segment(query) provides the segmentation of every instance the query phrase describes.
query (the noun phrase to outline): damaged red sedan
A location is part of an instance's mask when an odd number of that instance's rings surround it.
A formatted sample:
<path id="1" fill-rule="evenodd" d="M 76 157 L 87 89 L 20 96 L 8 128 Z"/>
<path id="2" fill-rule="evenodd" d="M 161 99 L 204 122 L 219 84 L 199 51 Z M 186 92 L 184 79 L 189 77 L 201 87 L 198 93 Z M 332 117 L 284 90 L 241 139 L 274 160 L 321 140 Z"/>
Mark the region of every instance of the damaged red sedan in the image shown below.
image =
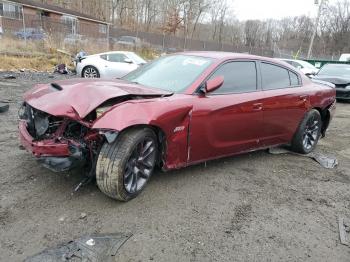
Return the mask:
<path id="1" fill-rule="evenodd" d="M 117 80 L 87 79 L 66 80 L 50 84 L 41 84 L 25 94 L 20 114 L 19 130 L 21 143 L 29 151 L 46 167 L 54 171 L 66 171 L 76 167 L 86 168 L 88 177 L 96 177 L 97 184 L 101 191 L 112 198 L 124 201 L 132 199 L 142 191 L 156 167 L 166 170 L 175 169 L 214 159 L 279 145 L 288 145 L 297 152 L 307 154 L 314 149 L 320 137 L 324 136 L 335 109 L 335 89 L 322 83 L 313 82 L 288 64 L 267 58 L 240 54 L 217 52 L 187 52 L 162 57 Z"/>

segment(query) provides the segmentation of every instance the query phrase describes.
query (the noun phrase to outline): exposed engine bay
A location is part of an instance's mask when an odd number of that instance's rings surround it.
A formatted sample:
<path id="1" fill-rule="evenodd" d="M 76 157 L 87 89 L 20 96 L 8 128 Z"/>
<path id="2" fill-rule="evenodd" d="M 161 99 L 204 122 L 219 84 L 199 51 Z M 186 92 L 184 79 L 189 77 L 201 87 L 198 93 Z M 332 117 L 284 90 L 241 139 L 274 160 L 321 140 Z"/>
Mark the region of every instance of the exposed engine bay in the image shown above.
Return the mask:
<path id="1" fill-rule="evenodd" d="M 37 156 L 39 161 L 46 167 L 56 172 L 66 171 L 76 167 L 84 167 L 91 171 L 95 157 L 98 153 L 99 147 L 103 140 L 103 136 L 96 130 L 92 130 L 90 127 L 92 122 L 96 119 L 96 113 L 95 111 L 88 115 L 81 123 L 77 121 L 62 117 L 53 116 L 32 107 L 28 104 L 24 103 L 20 109 L 19 114 L 19 119 L 25 122 L 27 131 L 33 139 L 31 143 L 40 142 L 48 144 L 54 143 L 62 146 L 62 150 L 58 152 L 53 150 L 49 156 L 50 151 L 47 149 L 47 153 L 37 152 L 32 152 Z M 65 146 L 68 150 L 64 150 Z"/>
<path id="2" fill-rule="evenodd" d="M 105 140 L 110 144 L 116 139 L 118 132 L 114 130 L 100 130 L 92 129 L 93 122 L 100 117 L 114 106 L 123 102 L 131 100 L 160 97 L 152 95 L 147 96 L 129 95 L 119 97 L 110 99 L 106 101 L 94 110 L 89 113 L 82 119 L 78 121 L 67 117 L 60 117 L 51 115 L 35 108 L 24 101 L 19 111 L 19 117 L 21 121 L 25 123 L 25 128 L 31 137 L 33 143 L 38 143 L 46 148 L 42 150 L 38 150 L 38 144 L 31 152 L 37 157 L 39 162 L 49 169 L 55 172 L 67 171 L 77 167 L 82 167 L 86 168 L 88 174 L 93 175 L 95 164 L 100 148 Z"/>

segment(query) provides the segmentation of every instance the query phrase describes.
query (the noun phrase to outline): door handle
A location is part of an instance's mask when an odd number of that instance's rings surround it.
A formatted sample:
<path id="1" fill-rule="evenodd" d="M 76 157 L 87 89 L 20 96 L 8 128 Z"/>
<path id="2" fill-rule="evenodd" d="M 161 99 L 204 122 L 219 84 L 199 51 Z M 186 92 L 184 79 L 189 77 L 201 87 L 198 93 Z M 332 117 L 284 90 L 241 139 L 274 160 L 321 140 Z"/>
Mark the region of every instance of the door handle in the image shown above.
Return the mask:
<path id="1" fill-rule="evenodd" d="M 257 103 L 253 104 L 253 110 L 256 111 L 261 111 L 263 107 L 263 104 L 261 103 Z"/>

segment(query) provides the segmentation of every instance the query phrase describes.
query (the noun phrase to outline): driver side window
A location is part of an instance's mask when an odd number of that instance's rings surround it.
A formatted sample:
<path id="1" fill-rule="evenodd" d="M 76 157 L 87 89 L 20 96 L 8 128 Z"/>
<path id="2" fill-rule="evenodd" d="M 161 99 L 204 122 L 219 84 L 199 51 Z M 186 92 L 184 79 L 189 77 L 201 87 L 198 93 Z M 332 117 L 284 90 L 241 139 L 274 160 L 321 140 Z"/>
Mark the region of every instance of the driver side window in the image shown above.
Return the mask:
<path id="1" fill-rule="evenodd" d="M 107 57 L 109 62 L 115 62 L 124 63 L 124 62 L 127 57 L 125 55 L 121 54 L 108 54 Z"/>
<path id="2" fill-rule="evenodd" d="M 217 70 L 215 72 L 209 79 L 213 79 L 218 76 L 224 76 L 224 82 L 222 86 L 210 94 L 220 94 L 241 93 L 252 92 L 257 90 L 257 73 L 256 66 L 255 62 L 251 61 L 238 61 L 236 62 L 230 62 L 223 65 Z"/>

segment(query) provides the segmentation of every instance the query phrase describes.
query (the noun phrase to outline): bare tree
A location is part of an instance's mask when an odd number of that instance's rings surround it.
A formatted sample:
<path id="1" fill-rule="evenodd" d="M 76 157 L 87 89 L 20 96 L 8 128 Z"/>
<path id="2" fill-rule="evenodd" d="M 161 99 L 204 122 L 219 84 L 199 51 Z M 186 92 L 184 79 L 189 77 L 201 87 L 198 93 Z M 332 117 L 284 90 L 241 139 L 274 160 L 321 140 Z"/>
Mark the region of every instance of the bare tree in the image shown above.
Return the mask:
<path id="1" fill-rule="evenodd" d="M 136 35 L 142 31 L 163 34 L 163 40 L 165 35 L 170 35 L 182 38 L 183 47 L 188 48 L 188 42 L 197 39 L 218 42 L 222 45 L 226 43 L 241 51 L 250 51 L 257 48 L 262 49 L 281 49 L 281 54 L 288 53 L 303 56 L 307 51 L 309 42 L 316 20 L 306 16 L 291 17 L 278 20 L 272 19 L 262 21 L 256 20 L 238 21 L 235 17 L 232 7 L 232 0 L 102 0 L 36 0 L 41 2 L 55 4 L 93 16 L 100 19 L 104 19 L 119 27 L 135 31 Z M 313 52 L 314 56 L 335 55 L 344 52 L 350 52 L 350 0 L 338 0 L 334 2 L 326 1 L 315 38 Z"/>

